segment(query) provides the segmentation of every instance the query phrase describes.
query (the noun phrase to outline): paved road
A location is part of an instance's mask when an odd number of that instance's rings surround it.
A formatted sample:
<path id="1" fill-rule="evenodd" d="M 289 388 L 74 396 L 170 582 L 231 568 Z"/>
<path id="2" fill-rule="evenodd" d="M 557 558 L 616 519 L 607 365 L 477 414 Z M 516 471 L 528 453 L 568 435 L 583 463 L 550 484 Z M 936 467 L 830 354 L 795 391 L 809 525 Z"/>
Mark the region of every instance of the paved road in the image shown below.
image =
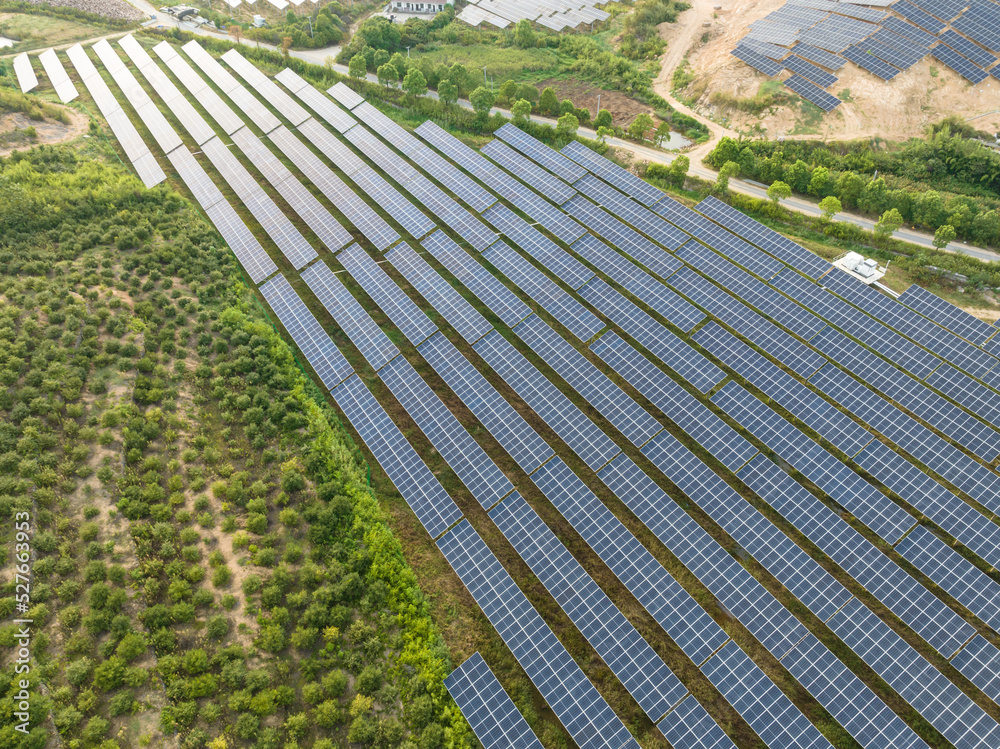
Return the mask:
<path id="1" fill-rule="evenodd" d="M 629 151 L 636 156 L 651 163 L 668 164 L 679 154 L 617 138 L 608 138 L 608 144 Z M 290 50 L 289 55 L 313 64 L 324 65 L 340 51 L 339 46 L 310 50 Z M 172 16 L 162 13 L 146 0 L 129 0 L 135 6 L 156 20 L 149 27 L 175 28 L 179 24 Z M 950 252 L 969 255 L 985 261 L 1000 261 L 1000 254 L 986 249 L 952 241 L 946 248 Z M 927 248 L 933 248 L 933 235 L 915 229 L 901 228 L 893 237 Z M 701 163 L 698 155 L 708 152 L 703 144 L 694 150 L 689 173 L 707 181 L 715 181 L 718 173 Z M 822 215 L 817 204 L 799 197 L 793 197 L 781 202 L 784 207 L 811 216 Z M 766 188 L 750 182 L 734 178 L 729 182 L 730 190 L 759 198 L 766 198 Z M 869 230 L 874 229 L 874 222 L 868 218 L 846 212 L 835 215 L 835 220 L 848 222 Z M 229 37 L 212 29 L 181 23 L 181 29 L 198 35 L 224 39 Z M 532 121 L 556 126 L 555 120 L 532 114 Z M 277 47 L 265 43 L 247 42 L 247 46 L 254 46 L 278 52 Z M 597 139 L 594 129 L 581 127 L 579 133 L 587 138 Z M 125 33 L 115 33 L 89 40 L 83 44 L 93 43 L 102 38 L 117 38 Z M 332 69 L 347 75 L 347 67 L 333 62 Z M 510 116 L 510 111 L 495 107 L 493 112 Z M 473 108 L 467 100 L 459 100 L 458 104 L 467 109 Z M 377 76 L 369 73 L 366 80 L 377 83 Z M 428 91 L 428 97 L 437 98 L 436 91 Z M 689 112 L 700 121 L 705 121 L 703 117 Z M 720 127 L 712 123 L 715 127 L 710 128 L 714 133 Z M 681 109 L 687 109 L 678 103 Z"/>

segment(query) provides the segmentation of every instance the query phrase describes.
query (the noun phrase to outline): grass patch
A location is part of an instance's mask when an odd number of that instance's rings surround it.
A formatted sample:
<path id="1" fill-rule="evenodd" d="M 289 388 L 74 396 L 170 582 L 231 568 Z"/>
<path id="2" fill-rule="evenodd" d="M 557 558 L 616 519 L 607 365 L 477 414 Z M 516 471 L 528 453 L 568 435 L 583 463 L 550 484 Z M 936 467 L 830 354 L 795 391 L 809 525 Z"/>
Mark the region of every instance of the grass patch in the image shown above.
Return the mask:
<path id="1" fill-rule="evenodd" d="M 107 34 L 108 28 L 86 22 L 38 15 L 27 15 L 19 13 L 5 14 L 0 20 L 0 35 L 16 40 L 15 45 L 7 50 L 16 53 L 76 42 Z"/>
<path id="2" fill-rule="evenodd" d="M 509 48 L 503 49 L 491 46 L 465 46 L 457 44 L 446 44 L 427 49 L 419 54 L 419 58 L 430 62 L 434 65 L 445 65 L 462 64 L 471 71 L 487 69 L 488 74 L 494 77 L 498 83 L 508 79 L 520 81 L 558 75 L 560 65 L 559 55 L 548 49 L 525 49 Z"/>

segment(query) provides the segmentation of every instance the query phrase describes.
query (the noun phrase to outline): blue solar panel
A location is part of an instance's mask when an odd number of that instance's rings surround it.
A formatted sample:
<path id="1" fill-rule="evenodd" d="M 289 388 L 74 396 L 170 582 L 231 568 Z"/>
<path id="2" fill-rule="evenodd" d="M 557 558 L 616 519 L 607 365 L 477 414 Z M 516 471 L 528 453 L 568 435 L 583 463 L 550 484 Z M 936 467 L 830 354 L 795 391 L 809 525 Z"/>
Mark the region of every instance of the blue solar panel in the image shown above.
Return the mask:
<path id="1" fill-rule="evenodd" d="M 822 88 L 830 86 L 837 82 L 838 78 L 807 61 L 802 58 L 792 55 L 782 61 L 786 69 L 803 77 Z"/>
<path id="2" fill-rule="evenodd" d="M 591 350 L 603 360 L 662 412 L 664 416 L 675 423 L 728 468 L 736 471 L 759 451 L 721 419 L 651 362 L 613 332 L 608 332 L 590 346 Z"/>
<path id="3" fill-rule="evenodd" d="M 531 477 L 557 509 L 600 557 L 693 663 L 700 664 L 727 641 L 728 635 L 616 517 L 557 456 Z M 634 463 L 628 462 L 635 471 L 639 470 Z"/>
<path id="4" fill-rule="evenodd" d="M 886 81 L 891 80 L 898 75 L 901 71 L 869 52 L 859 45 L 847 47 L 841 52 L 842 56 Z"/>
<path id="5" fill-rule="evenodd" d="M 563 155 L 540 142 L 511 123 L 508 123 L 496 131 L 494 135 L 547 169 L 570 184 L 583 177 L 587 171 Z"/>
<path id="6" fill-rule="evenodd" d="M 642 445 L 663 428 L 660 424 L 585 357 L 536 315 L 532 315 L 512 330 L 547 364 L 630 441 L 636 445 Z"/>
<path id="7" fill-rule="evenodd" d="M 531 313 L 531 309 L 497 278 L 441 230 L 432 234 L 421 243 L 442 265 L 464 285 L 507 325 L 512 327 Z"/>
<path id="8" fill-rule="evenodd" d="M 906 305 L 954 333 L 979 346 L 996 333 L 996 329 L 989 324 L 917 285 L 910 285 L 897 300 Z"/>
<path id="9" fill-rule="evenodd" d="M 728 333 L 713 321 L 700 330 L 693 339 L 773 400 L 848 456 L 855 456 L 874 436 L 828 402 L 749 347 Z"/>
<path id="10" fill-rule="evenodd" d="M 530 474 L 551 457 L 555 452 L 468 360 L 458 350 L 443 334 L 437 333 L 417 349 L 435 371 L 490 433 L 526 473 Z"/>
<path id="11" fill-rule="evenodd" d="M 1000 651 L 981 635 L 977 635 L 969 644 L 952 659 L 952 665 L 977 686 L 995 702 L 1000 700 Z"/>
<path id="12" fill-rule="evenodd" d="M 687 694 L 687 689 L 537 514 L 519 494 L 515 493 L 488 514 L 527 565 L 648 716 L 656 720 Z"/>
<path id="13" fill-rule="evenodd" d="M 835 54 L 811 45 L 799 42 L 791 50 L 797 55 L 818 64 L 831 70 L 838 70 L 844 66 L 844 59 Z"/>
<path id="14" fill-rule="evenodd" d="M 823 490 L 881 537 L 892 543 L 898 540 L 916 523 L 914 518 L 807 436 L 737 384 L 732 381 L 713 397 L 712 401 Z"/>
<path id="15" fill-rule="evenodd" d="M 484 749 L 544 749 L 542 745 L 480 654 L 476 652 L 444 680 L 444 684 L 466 718 Z"/>
<path id="16" fill-rule="evenodd" d="M 650 316 L 599 279 L 595 279 L 580 290 L 580 295 L 610 319 L 615 324 L 653 354 L 658 359 L 702 392 L 707 392 L 726 377 L 720 369 Z"/>
<path id="17" fill-rule="evenodd" d="M 841 100 L 825 91 L 799 74 L 795 74 L 784 81 L 785 86 L 820 108 L 825 112 L 830 112 L 841 104 Z"/>
<path id="18" fill-rule="evenodd" d="M 514 489 L 513 485 L 445 405 L 440 398 L 427 384 L 404 357 L 398 357 L 378 373 L 380 377 L 431 443 L 483 507 L 488 509 Z"/>
<path id="19" fill-rule="evenodd" d="M 776 358 L 793 371 L 803 377 L 807 377 L 824 364 L 827 360 L 766 319 L 754 312 L 690 269 L 685 268 L 667 280 L 670 286 L 736 330 L 740 334 Z"/>
<path id="20" fill-rule="evenodd" d="M 981 68 L 959 53 L 944 45 L 939 45 L 930 51 L 932 56 L 955 71 L 975 85 L 987 79 L 987 73 Z"/>
<path id="21" fill-rule="evenodd" d="M 689 240 L 689 235 L 679 230 L 651 211 L 599 179 L 593 175 L 588 175 L 574 185 L 579 191 L 667 249 L 674 250 Z"/>
<path id="22" fill-rule="evenodd" d="M 559 205 L 572 198 L 576 191 L 564 182 L 529 159 L 521 155 L 498 139 L 490 140 L 480 151 L 489 157 L 509 172 L 519 178 L 539 193 Z"/>
<path id="23" fill-rule="evenodd" d="M 307 284 L 339 326 L 374 369 L 378 370 L 399 354 L 399 350 L 374 322 L 368 313 L 350 293 L 329 267 L 322 262 L 317 262 L 301 274 L 301 279 Z"/>
<path id="24" fill-rule="evenodd" d="M 563 440 L 590 468 L 599 469 L 620 451 L 613 441 L 547 379 L 498 332 L 494 331 L 475 344 L 474 349 Z"/>
<path id="25" fill-rule="evenodd" d="M 551 708 L 581 749 L 604 747 L 611 749 L 638 749 L 638 744 L 609 706 L 470 524 L 464 521 L 437 543 L 439 548 Z"/>
<path id="26" fill-rule="evenodd" d="M 469 302 L 406 243 L 400 243 L 384 256 L 405 278 L 413 287 L 465 340 L 471 344 L 492 330 L 492 326 Z"/>
<path id="27" fill-rule="evenodd" d="M 572 249 L 637 298 L 678 328 L 685 332 L 689 331 L 706 317 L 702 312 L 668 288 L 661 282 L 594 236 L 588 234 L 572 245 Z M 677 268 L 682 266 L 677 261 Z"/>
<path id="28" fill-rule="evenodd" d="M 482 258 L 504 275 L 580 340 L 587 341 L 604 328 L 604 323 L 596 316 L 519 254 L 507 242 L 500 241 L 482 254 Z"/>
<path id="29" fill-rule="evenodd" d="M 332 391 L 334 399 L 382 468 L 432 538 L 436 538 L 462 517 L 462 513 L 388 415 L 358 376 L 353 376 Z"/>
<path id="30" fill-rule="evenodd" d="M 946 27 L 946 24 L 905 0 L 902 0 L 891 6 L 893 10 L 922 29 L 933 34 L 937 34 Z"/>
<path id="31" fill-rule="evenodd" d="M 746 46 L 741 45 L 730 51 L 731 54 L 759 72 L 767 76 L 772 77 L 779 75 L 783 69 L 783 65 L 770 59 Z"/>
<path id="32" fill-rule="evenodd" d="M 561 152 L 627 195 L 634 198 L 644 205 L 649 206 L 661 199 L 664 193 L 617 164 L 596 153 L 591 149 L 576 141 L 572 141 L 563 148 Z"/>
<path id="33" fill-rule="evenodd" d="M 617 248 L 627 256 L 631 257 L 661 277 L 667 277 L 676 267 L 676 260 L 664 250 L 649 239 L 629 227 L 590 201 L 584 195 L 579 195 L 562 207 L 565 211 L 579 220 L 582 224 Z"/>
<path id="34" fill-rule="evenodd" d="M 688 749 L 735 749 L 735 745 L 718 724 L 714 722 L 703 706 L 692 695 L 683 701 L 656 726 L 672 746 Z"/>
<path id="35" fill-rule="evenodd" d="M 969 377 L 948 364 L 943 364 L 925 380 L 928 385 L 940 391 L 984 420 L 988 421 L 995 427 L 1000 427 L 1000 396 L 994 391 Z M 984 450 L 988 456 L 995 447 L 995 440 L 988 432 L 984 438 L 991 447 Z M 969 420 L 970 425 L 980 429 L 975 423 Z M 967 419 L 966 415 L 961 415 L 963 420 Z M 992 458 L 987 458 L 987 462 L 992 462 Z"/>

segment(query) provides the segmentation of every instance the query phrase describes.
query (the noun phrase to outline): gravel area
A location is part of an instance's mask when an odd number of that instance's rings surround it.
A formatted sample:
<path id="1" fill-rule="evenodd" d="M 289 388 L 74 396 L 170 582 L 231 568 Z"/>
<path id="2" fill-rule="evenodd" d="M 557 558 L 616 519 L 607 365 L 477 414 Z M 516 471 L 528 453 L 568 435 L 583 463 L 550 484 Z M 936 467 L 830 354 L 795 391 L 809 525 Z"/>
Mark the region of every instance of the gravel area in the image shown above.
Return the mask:
<path id="1" fill-rule="evenodd" d="M 144 20 L 147 16 L 133 6 L 123 0 L 27 0 L 30 4 L 42 6 L 47 5 L 55 7 L 67 7 L 103 16 L 107 18 L 137 21 Z"/>

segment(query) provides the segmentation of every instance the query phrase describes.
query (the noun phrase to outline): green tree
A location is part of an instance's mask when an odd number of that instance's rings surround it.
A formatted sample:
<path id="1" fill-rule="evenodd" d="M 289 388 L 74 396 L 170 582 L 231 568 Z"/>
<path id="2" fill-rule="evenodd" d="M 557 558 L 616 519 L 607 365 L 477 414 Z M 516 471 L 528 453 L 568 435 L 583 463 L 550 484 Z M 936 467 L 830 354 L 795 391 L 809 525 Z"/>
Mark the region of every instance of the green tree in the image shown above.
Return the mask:
<path id="1" fill-rule="evenodd" d="M 603 142 L 609 137 L 614 137 L 614 132 L 611 128 L 604 126 L 598 126 L 596 132 L 598 138 Z"/>
<path id="2" fill-rule="evenodd" d="M 456 63 L 451 66 L 447 77 L 458 87 L 460 97 L 466 95 L 470 89 L 470 75 L 466 67 L 460 63 Z"/>
<path id="3" fill-rule="evenodd" d="M 519 48 L 524 49 L 532 48 L 536 46 L 536 38 L 530 22 L 526 19 L 522 19 L 516 24 L 514 32 L 515 42 Z"/>
<path id="4" fill-rule="evenodd" d="M 374 66 L 377 68 L 390 62 L 390 53 L 384 49 L 377 49 L 374 56 Z"/>
<path id="5" fill-rule="evenodd" d="M 818 166 L 813 169 L 807 189 L 810 194 L 820 197 L 825 196 L 833 185 L 833 181 L 829 171 L 826 167 Z"/>
<path id="6" fill-rule="evenodd" d="M 501 85 L 498 92 L 497 100 L 508 106 L 510 106 L 516 99 L 517 84 L 512 80 L 506 80 Z"/>
<path id="7" fill-rule="evenodd" d="M 407 60 L 401 53 L 397 52 L 392 55 L 389 62 L 397 72 L 398 81 L 402 82 L 409 67 Z"/>
<path id="8" fill-rule="evenodd" d="M 359 80 L 365 78 L 367 70 L 365 58 L 362 55 L 358 54 L 351 58 L 348 66 L 349 74 L 352 78 Z"/>
<path id="9" fill-rule="evenodd" d="M 377 71 L 377 75 L 379 83 L 388 88 L 397 80 L 397 74 L 395 69 L 390 63 L 385 63 L 378 67 Z"/>
<path id="10" fill-rule="evenodd" d="M 458 98 L 458 88 L 448 79 L 444 79 L 438 84 L 437 92 L 440 100 L 448 104 L 452 104 L 456 102 Z"/>
<path id="11" fill-rule="evenodd" d="M 683 188 L 690 165 L 690 159 L 685 155 L 680 155 L 675 158 L 670 167 L 670 180 L 673 186 L 679 189 Z"/>
<path id="12" fill-rule="evenodd" d="M 739 166 L 737 162 L 732 161 L 728 161 L 720 167 L 715 185 L 715 192 L 724 195 L 728 193 L 730 178 L 739 174 Z"/>
<path id="13" fill-rule="evenodd" d="M 726 136 L 721 139 L 710 154 L 709 159 L 711 165 L 718 168 L 730 161 L 738 162 L 739 158 L 740 150 L 738 142 L 730 137 Z"/>
<path id="14" fill-rule="evenodd" d="M 781 181 L 774 181 L 767 190 L 767 197 L 776 205 L 783 199 L 791 198 L 792 191 L 789 185 Z"/>
<path id="15" fill-rule="evenodd" d="M 561 137 L 571 138 L 575 136 L 579 126 L 579 120 L 573 113 L 566 113 L 559 118 L 557 122 L 556 133 Z"/>
<path id="16" fill-rule="evenodd" d="M 939 249 L 943 249 L 956 238 L 957 234 L 956 230 L 951 224 L 943 224 L 935 231 L 933 242 L 933 246 Z"/>
<path id="17" fill-rule="evenodd" d="M 403 81 L 403 88 L 409 93 L 414 96 L 423 96 L 427 90 L 427 85 L 426 80 L 422 72 L 416 68 L 411 68 L 407 73 Z"/>
<path id="18" fill-rule="evenodd" d="M 819 202 L 819 207 L 822 212 L 822 220 L 827 221 L 831 221 L 834 216 L 842 210 L 842 202 L 835 196 L 829 195 Z"/>
<path id="19" fill-rule="evenodd" d="M 857 206 L 859 198 L 865 186 L 864 180 L 855 172 L 850 171 L 841 174 L 837 181 L 836 193 L 843 205 L 850 208 Z"/>
<path id="20" fill-rule="evenodd" d="M 806 192 L 809 182 L 810 174 L 808 166 L 805 162 L 800 159 L 792 164 L 785 167 L 782 181 L 789 185 L 795 192 L 802 193 Z"/>
<path id="21" fill-rule="evenodd" d="M 512 118 L 515 123 L 525 123 L 531 112 L 532 105 L 527 99 L 520 99 L 511 107 Z"/>
<path id="22" fill-rule="evenodd" d="M 627 131 L 630 138 L 641 142 L 645 139 L 645 135 L 648 131 L 653 129 L 655 123 L 650 114 L 644 112 L 637 115 L 633 121 L 628 127 Z"/>
<path id="23" fill-rule="evenodd" d="M 903 218 L 897 209 L 893 208 L 884 212 L 874 227 L 874 234 L 879 240 L 884 241 L 893 235 L 903 224 Z"/>
<path id="24" fill-rule="evenodd" d="M 471 93 L 469 98 L 474 110 L 480 118 L 485 120 L 494 104 L 495 100 L 493 93 L 481 85 Z"/>
<path id="25" fill-rule="evenodd" d="M 594 122 L 595 127 L 602 127 L 613 128 L 613 119 L 611 113 L 605 109 L 598 110 L 598 112 Z"/>
<path id="26" fill-rule="evenodd" d="M 521 83 L 517 85 L 516 100 L 526 100 L 533 105 L 539 101 L 540 95 L 537 87 L 529 83 Z"/>
<path id="27" fill-rule="evenodd" d="M 539 101 L 539 109 L 542 113 L 555 116 L 559 115 L 560 105 L 557 95 L 552 87 L 546 87 L 542 92 Z"/>

